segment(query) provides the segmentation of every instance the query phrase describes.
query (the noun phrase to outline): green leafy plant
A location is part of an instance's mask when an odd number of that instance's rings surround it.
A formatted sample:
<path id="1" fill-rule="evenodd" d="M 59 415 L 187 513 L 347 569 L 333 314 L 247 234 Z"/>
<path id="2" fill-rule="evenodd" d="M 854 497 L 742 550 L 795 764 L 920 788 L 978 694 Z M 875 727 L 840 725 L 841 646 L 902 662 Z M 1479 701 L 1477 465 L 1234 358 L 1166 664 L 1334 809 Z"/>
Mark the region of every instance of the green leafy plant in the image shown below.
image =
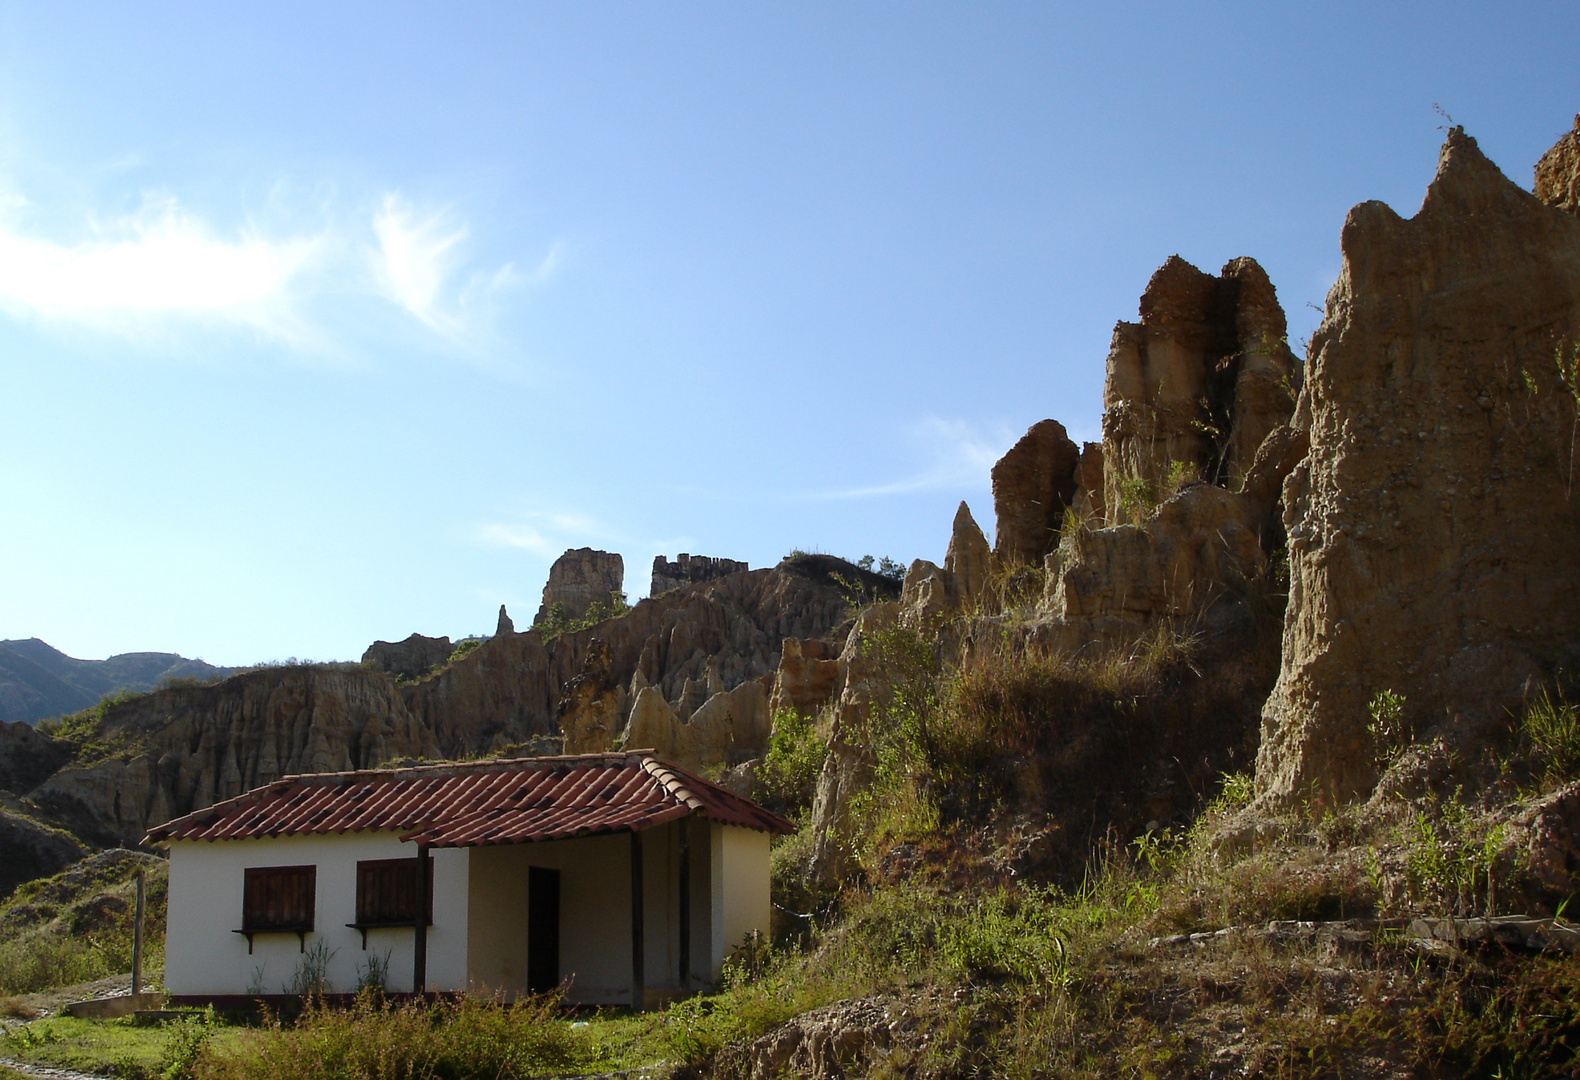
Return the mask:
<path id="1" fill-rule="evenodd" d="M 1374 759 L 1380 768 L 1387 768 L 1396 760 L 1411 740 L 1412 732 L 1404 717 L 1405 697 L 1388 688 L 1376 693 L 1368 704 L 1369 723 L 1366 727 L 1372 738 Z"/>
<path id="2" fill-rule="evenodd" d="M 781 807 L 789 817 L 798 818 L 811 806 L 826 750 L 826 742 L 818 735 L 813 720 L 792 710 L 779 710 L 773 716 L 770 743 L 758 773 L 758 790 L 764 801 Z"/>

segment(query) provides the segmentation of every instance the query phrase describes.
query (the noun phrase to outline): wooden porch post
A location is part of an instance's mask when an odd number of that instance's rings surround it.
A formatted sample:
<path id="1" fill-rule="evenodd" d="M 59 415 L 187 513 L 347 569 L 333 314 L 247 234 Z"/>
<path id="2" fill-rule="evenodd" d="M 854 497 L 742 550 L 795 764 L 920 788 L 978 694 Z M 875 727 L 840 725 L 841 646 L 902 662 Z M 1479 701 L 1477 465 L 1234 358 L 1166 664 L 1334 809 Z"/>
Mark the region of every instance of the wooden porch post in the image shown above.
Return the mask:
<path id="1" fill-rule="evenodd" d="M 679 986 L 682 994 L 690 990 L 691 941 L 691 882 L 689 844 L 689 819 L 683 818 L 677 824 L 680 833 L 679 852 L 679 899 L 678 906 L 679 928 Z"/>
<path id="2" fill-rule="evenodd" d="M 429 882 L 431 875 L 431 862 L 428 844 L 419 843 L 417 860 L 416 919 L 414 938 L 414 958 L 413 993 L 420 995 L 426 993 L 427 943 L 427 931 L 430 915 L 428 908 Z"/>
<path id="3" fill-rule="evenodd" d="M 645 984 L 643 866 L 643 845 L 641 833 L 633 829 L 631 836 L 630 854 L 631 858 L 631 923 L 632 945 L 632 1010 L 638 1012 L 643 1009 Z"/>

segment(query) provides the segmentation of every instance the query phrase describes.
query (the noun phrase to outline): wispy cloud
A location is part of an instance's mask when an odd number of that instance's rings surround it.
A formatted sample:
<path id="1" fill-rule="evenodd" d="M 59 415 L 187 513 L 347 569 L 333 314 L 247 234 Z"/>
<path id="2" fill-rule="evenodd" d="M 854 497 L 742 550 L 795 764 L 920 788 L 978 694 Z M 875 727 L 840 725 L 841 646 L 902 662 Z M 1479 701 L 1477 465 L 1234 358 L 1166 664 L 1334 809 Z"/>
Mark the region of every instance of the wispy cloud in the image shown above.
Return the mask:
<path id="1" fill-rule="evenodd" d="M 413 319 L 448 347 L 481 352 L 499 295 L 509 288 L 542 286 L 556 271 L 561 247 L 553 244 L 528 273 L 518 273 L 511 263 L 481 265 L 476 255 L 472 227 L 450 206 L 423 206 L 394 191 L 371 198 L 293 207 L 268 199 L 268 228 L 248 218 L 228 226 L 165 193 L 146 195 L 134 212 L 105 214 L 93 202 L 115 203 L 121 193 L 77 191 L 71 207 L 34 203 L 0 176 L 0 315 L 84 328 L 124 338 L 169 337 L 191 327 L 247 329 L 307 350 L 333 351 L 345 324 L 335 314 L 348 303 L 372 304 L 385 321 Z M 99 186 L 119 181 L 113 170 Z"/>
<path id="2" fill-rule="evenodd" d="M 12 314 L 78 322 L 112 331 L 128 329 L 128 319 L 175 317 L 244 325 L 288 340 L 300 337 L 290 295 L 323 252 L 324 237 L 305 235 L 273 238 L 248 229 L 226 238 L 169 198 L 150 199 L 135 213 L 93 225 L 87 238 L 68 244 L 24 232 L 17 221 L 28 204 L 13 195 L 0 218 L 0 307 Z"/>
<path id="3" fill-rule="evenodd" d="M 821 499 L 858 499 L 899 495 L 965 484 L 985 485 L 992 466 L 1014 442 L 1015 436 L 1007 426 L 1001 425 L 986 429 L 964 421 L 924 416 L 904 433 L 916 448 L 920 463 L 917 471 L 895 480 L 866 486 L 813 493 L 810 497 Z"/>
<path id="4" fill-rule="evenodd" d="M 514 548 L 551 558 L 557 557 L 570 547 L 586 544 L 589 540 L 607 540 L 609 535 L 604 526 L 592 517 L 575 512 L 557 511 L 535 511 L 516 516 L 514 520 L 485 523 L 477 528 L 475 535 L 477 541 L 485 546 Z"/>

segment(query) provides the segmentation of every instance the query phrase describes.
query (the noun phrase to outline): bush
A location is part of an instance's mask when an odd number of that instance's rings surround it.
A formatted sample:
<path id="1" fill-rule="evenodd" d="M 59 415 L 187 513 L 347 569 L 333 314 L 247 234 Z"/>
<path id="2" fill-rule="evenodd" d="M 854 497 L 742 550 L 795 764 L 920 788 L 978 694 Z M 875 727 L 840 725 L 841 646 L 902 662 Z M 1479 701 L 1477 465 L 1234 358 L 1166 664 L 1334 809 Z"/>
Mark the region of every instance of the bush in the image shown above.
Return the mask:
<path id="1" fill-rule="evenodd" d="M 334 1010 L 313 1003 L 290 1027 L 276 1018 L 242 1039 L 234 1050 L 226 1051 L 205 1045 L 198 1054 L 191 1073 L 198 1080 L 271 1080 L 286 1076 L 296 1080 L 484 1080 L 591 1071 L 604 1062 L 604 1052 L 592 1036 L 560 1017 L 558 997 L 549 994 L 508 1004 L 468 996 L 452 1002 L 391 1004 L 374 991 L 359 993 L 350 1009 Z"/>
<path id="2" fill-rule="evenodd" d="M 791 710 L 782 710 L 774 714 L 770 744 L 758 774 L 758 789 L 763 800 L 798 821 L 811 807 L 826 750 L 826 742 L 819 737 L 811 720 Z"/>

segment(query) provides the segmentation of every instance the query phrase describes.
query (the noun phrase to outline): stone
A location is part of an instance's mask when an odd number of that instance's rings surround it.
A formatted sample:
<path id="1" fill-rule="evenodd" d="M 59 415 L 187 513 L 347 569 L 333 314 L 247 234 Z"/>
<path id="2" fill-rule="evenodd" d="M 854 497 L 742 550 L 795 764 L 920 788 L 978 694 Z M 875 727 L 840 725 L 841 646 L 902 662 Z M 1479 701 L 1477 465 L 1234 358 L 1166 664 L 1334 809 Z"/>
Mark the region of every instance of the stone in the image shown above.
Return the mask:
<path id="1" fill-rule="evenodd" d="M 507 612 L 505 604 L 501 604 L 499 609 L 495 633 L 496 637 L 505 637 L 514 633 L 514 624 Z"/>
<path id="2" fill-rule="evenodd" d="M 1564 135 L 1539 160 L 1535 167 L 1534 194 L 1548 205 L 1575 215 L 1580 215 L 1580 115 L 1576 115 L 1573 130 Z"/>
<path id="3" fill-rule="evenodd" d="M 691 555 L 681 552 L 673 563 L 663 556 L 654 556 L 649 596 L 656 597 L 675 589 L 749 570 L 748 563 L 724 558 Z"/>
<path id="4" fill-rule="evenodd" d="M 1239 258 L 1227 263 L 1218 277 L 1206 274 L 1176 255 L 1169 258 L 1151 278 L 1141 299 L 1139 323 L 1117 323 L 1108 356 L 1104 393 L 1103 450 L 1105 522 L 1119 525 L 1144 514 L 1138 502 L 1158 501 L 1183 480 L 1200 479 L 1235 487 L 1268 433 L 1291 414 L 1300 379 L 1299 365 L 1286 342 L 1286 320 L 1267 275 L 1253 259 Z"/>
<path id="5" fill-rule="evenodd" d="M 624 568 L 620 554 L 585 548 L 567 550 L 552 564 L 542 595 L 542 604 L 534 620 L 535 624 L 544 620 L 555 605 L 560 605 L 566 614 L 574 618 L 583 618 L 594 603 L 607 604 L 614 595 L 623 596 Z"/>
<path id="6" fill-rule="evenodd" d="M 455 647 L 448 637 L 427 637 L 416 632 L 399 642 L 375 641 L 362 655 L 361 664 L 397 678 L 418 679 L 447 662 Z"/>
<path id="7" fill-rule="evenodd" d="M 865 721 L 875 700 L 888 691 L 888 679 L 870 644 L 872 637 L 899 624 L 903 609 L 898 602 L 881 602 L 860 611 L 839 658 L 842 676 L 832 722 L 828 750 L 820 773 L 811 816 L 812 850 L 806 870 L 807 880 L 831 885 L 843 879 L 852 864 L 849 830 L 849 816 L 852 799 L 871 781 L 873 764 L 859 736 L 859 726 Z"/>
<path id="8" fill-rule="evenodd" d="M 1479 756 L 1474 742 L 1505 730 L 1527 687 L 1580 660 L 1580 505 L 1574 489 L 1576 398 L 1560 359 L 1580 338 L 1580 221 L 1512 184 L 1457 127 L 1444 142 L 1437 172 L 1418 213 L 1407 221 L 1377 201 L 1351 209 L 1341 235 L 1343 266 L 1312 344 L 1306 384 L 1293 423 L 1308 434 L 1309 452 L 1283 483 L 1283 525 L 1289 539 L 1290 590 L 1279 679 L 1264 709 L 1256 783 L 1268 805 L 1334 805 L 1367 792 L 1378 779 L 1376 748 L 1368 731 L 1368 703 L 1385 690 L 1405 698 L 1405 724 L 1416 731 L 1452 725 L 1462 761 Z"/>
<path id="9" fill-rule="evenodd" d="M 754 680 L 709 697 L 687 721 L 652 686 L 640 691 L 627 721 L 624 746 L 628 749 L 650 749 L 660 757 L 692 769 L 737 765 L 749 759 L 761 757 L 767 748 L 770 730 L 767 695 L 761 683 Z"/>
<path id="10" fill-rule="evenodd" d="M 991 474 L 996 524 L 994 554 L 1002 565 L 1040 565 L 1044 556 L 1056 546 L 1065 511 L 1076 493 L 1075 471 L 1081 454 L 1060 423 L 1050 419 L 1037 422 L 993 467 Z"/>

